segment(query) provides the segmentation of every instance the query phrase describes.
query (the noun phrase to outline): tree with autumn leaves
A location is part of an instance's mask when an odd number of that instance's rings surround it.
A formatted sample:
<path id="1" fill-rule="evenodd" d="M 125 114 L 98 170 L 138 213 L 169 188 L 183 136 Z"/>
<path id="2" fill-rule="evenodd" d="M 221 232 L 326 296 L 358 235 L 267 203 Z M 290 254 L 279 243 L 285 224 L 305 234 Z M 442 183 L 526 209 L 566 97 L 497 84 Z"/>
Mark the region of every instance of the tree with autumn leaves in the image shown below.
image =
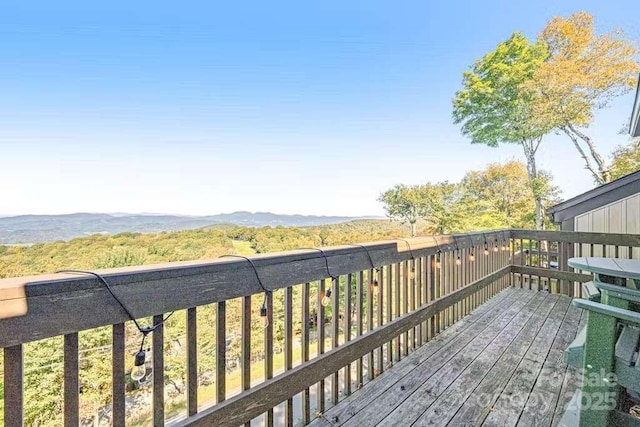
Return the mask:
<path id="1" fill-rule="evenodd" d="M 593 138 L 588 135 L 586 128 L 592 123 L 595 111 L 607 107 L 612 99 L 628 92 L 635 88 L 640 67 L 637 47 L 618 30 L 600 34 L 596 33 L 593 16 L 586 12 L 578 12 L 567 18 L 557 17 L 553 18 L 539 35 L 538 42 L 544 43 L 548 51 L 548 57 L 535 72 L 534 78 L 526 83 L 526 90 L 538 93 L 532 108 L 536 120 L 540 123 L 545 123 L 565 135 L 570 139 L 585 162 L 585 166 L 591 173 L 596 183 L 601 184 L 609 182 L 612 178 L 610 169 L 604 157 L 599 151 Z"/>
<path id="2" fill-rule="evenodd" d="M 485 169 L 468 172 L 459 183 L 448 182 L 428 183 L 413 185 L 397 185 L 383 192 L 378 200 L 382 202 L 388 216 L 406 223 L 410 225 L 412 237 L 420 232 L 426 234 L 443 234 L 476 230 L 512 227 L 517 228 L 531 228 L 535 223 L 535 196 L 528 183 L 528 173 L 526 165 L 516 160 L 503 163 L 488 164 Z M 539 171 L 540 186 L 537 193 L 544 208 L 557 203 L 559 191 L 552 183 L 552 177 L 544 171 Z"/>
<path id="3" fill-rule="evenodd" d="M 499 44 L 496 49 L 474 63 L 470 70 L 463 73 L 463 88 L 456 93 L 453 102 L 453 117 L 455 124 L 462 124 L 462 133 L 470 138 L 472 142 L 495 147 L 505 143 L 521 144 L 525 155 L 530 187 L 535 199 L 536 228 L 542 228 L 544 216 L 541 192 L 544 188 L 544 180 L 538 169 L 535 156 L 544 136 L 554 131 L 567 135 L 582 157 L 597 183 L 602 184 L 611 181 L 611 170 L 587 131 L 596 110 L 607 106 L 613 98 L 632 90 L 639 68 L 637 48 L 618 30 L 601 34 L 596 34 L 593 16 L 585 12 L 578 12 L 567 18 L 555 17 L 548 23 L 535 41 L 530 41 L 521 33 L 516 32 L 507 40 Z"/>

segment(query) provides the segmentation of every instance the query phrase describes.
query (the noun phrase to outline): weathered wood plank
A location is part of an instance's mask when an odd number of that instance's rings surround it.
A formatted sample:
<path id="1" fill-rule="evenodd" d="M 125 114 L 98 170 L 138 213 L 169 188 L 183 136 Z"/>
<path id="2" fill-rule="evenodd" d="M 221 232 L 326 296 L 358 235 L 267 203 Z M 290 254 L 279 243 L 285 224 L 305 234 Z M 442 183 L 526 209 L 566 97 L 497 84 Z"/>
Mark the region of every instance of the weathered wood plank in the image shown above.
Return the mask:
<path id="1" fill-rule="evenodd" d="M 113 426 L 125 425 L 125 393 L 126 389 L 125 378 L 125 325 L 121 323 L 112 326 L 112 416 Z"/>
<path id="2" fill-rule="evenodd" d="M 568 280 L 582 282 L 587 282 L 593 280 L 593 276 L 591 275 L 550 269 L 513 265 L 511 267 L 512 272 L 538 276 L 539 277 L 546 277 L 561 280 Z"/>
<path id="3" fill-rule="evenodd" d="M 346 277 L 344 304 L 345 313 L 344 318 L 344 330 L 345 342 L 349 342 L 351 339 L 352 317 L 352 297 L 351 299 L 352 291 L 351 286 L 353 274 L 348 274 Z M 348 364 L 344 369 L 344 392 L 347 396 L 351 394 L 351 378 L 352 364 Z"/>
<path id="4" fill-rule="evenodd" d="M 473 390 L 472 394 L 451 420 L 451 425 L 481 425 L 483 421 L 490 412 L 493 405 L 518 366 L 552 309 L 557 297 L 550 296 L 549 304 L 544 305 L 537 310 L 500 358 L 496 360 L 494 366 L 490 369 L 477 387 Z"/>
<path id="5" fill-rule="evenodd" d="M 165 390 L 164 375 L 164 334 L 163 315 L 157 315 L 153 317 L 154 330 L 152 334 L 153 368 L 153 423 L 154 427 L 159 427 L 164 426 L 164 394 Z"/>
<path id="6" fill-rule="evenodd" d="M 321 354 L 309 363 L 301 365 L 211 408 L 206 409 L 177 425 L 203 425 L 234 426 L 245 423 L 294 394 L 298 393 L 313 383 L 321 381 L 332 373 L 383 344 L 399 334 L 404 332 L 431 317 L 434 313 L 460 301 L 475 291 L 488 286 L 510 272 L 508 266 L 477 281 L 473 284 L 432 302 L 415 311 L 393 320 L 386 325 L 354 339 L 340 348 Z"/>
<path id="7" fill-rule="evenodd" d="M 553 415 L 552 426 L 558 425 L 568 406 L 575 391 L 581 386 L 582 380 L 581 372 L 568 365 L 563 379 L 554 414 Z M 577 331 L 581 330 L 586 324 L 587 314 L 586 310 L 580 310 L 580 321 L 577 328 Z"/>
<path id="8" fill-rule="evenodd" d="M 198 398 L 198 367 L 197 334 L 197 309 L 193 307 L 187 310 L 187 326 L 186 330 L 187 336 L 187 358 L 186 362 L 187 370 L 187 411 L 188 415 L 193 415 L 197 412 Z"/>
<path id="9" fill-rule="evenodd" d="M 511 378 L 500 396 L 493 406 L 492 410 L 483 423 L 487 426 L 515 426 L 527 402 L 530 393 L 541 371 L 544 362 L 561 325 L 563 318 L 570 303 L 569 298 L 559 298 L 552 311 L 548 317 Z M 533 405 L 541 405 L 541 402 L 535 402 L 531 401 Z"/>
<path id="10" fill-rule="evenodd" d="M 338 406 L 330 409 L 325 413 L 323 419 L 317 420 L 312 423 L 310 427 L 315 427 L 325 425 L 323 420 L 333 420 L 331 425 L 338 426 L 343 424 L 364 409 L 374 406 L 380 401 L 380 396 L 392 387 L 396 387 L 397 383 L 404 377 L 435 354 L 444 354 L 470 340 L 480 331 L 502 314 L 507 309 L 517 302 L 525 294 L 521 291 L 510 290 L 501 294 L 476 310 L 466 319 L 460 322 L 453 327 L 446 330 L 419 349 L 405 358 L 392 369 L 384 373 L 373 382 L 351 396 Z"/>
<path id="11" fill-rule="evenodd" d="M 265 353 L 264 360 L 265 380 L 269 379 L 273 377 L 273 367 L 274 363 L 273 356 L 273 293 L 269 293 L 265 294 L 265 301 L 267 310 L 267 314 L 265 322 L 267 326 L 264 331 L 264 351 Z M 265 425 L 268 427 L 273 427 L 274 419 L 274 413 L 271 407 L 265 414 Z M 287 307 L 285 302 L 285 319 L 287 316 L 287 311 L 291 306 Z M 290 289 L 291 288 L 285 288 L 285 292 Z"/>
<path id="12" fill-rule="evenodd" d="M 222 302 L 217 303 L 216 312 L 216 402 L 219 403 L 226 399 L 226 316 L 226 302 L 222 301 Z"/>
<path id="13" fill-rule="evenodd" d="M 76 427 L 79 423 L 79 365 L 78 342 L 78 333 L 64 335 L 64 421 L 65 427 Z"/>
<path id="14" fill-rule="evenodd" d="M 316 320 L 317 342 L 317 355 L 319 356 L 325 353 L 325 311 L 324 307 L 321 303 L 321 299 L 325 294 L 325 279 L 321 279 L 318 283 L 318 296 L 316 302 L 316 311 L 317 315 Z M 325 404 L 325 378 L 328 374 L 320 378 L 316 386 L 316 408 L 318 412 L 324 412 Z"/>
<path id="15" fill-rule="evenodd" d="M 532 391 L 518 421 L 518 425 L 527 426 L 536 426 L 551 425 L 568 365 L 564 363 L 563 353 L 565 349 L 572 341 L 576 334 L 581 314 L 577 307 L 570 305 L 568 309 L 556 336 Z"/>
<path id="16" fill-rule="evenodd" d="M 332 292 L 331 296 L 332 300 L 331 335 L 332 348 L 337 348 L 339 345 L 339 334 L 340 312 L 340 294 L 339 277 L 332 285 Z M 337 405 L 339 398 L 339 376 L 338 371 L 333 373 L 331 380 L 331 401 L 332 405 Z"/>
<path id="17" fill-rule="evenodd" d="M 0 307 L 4 303 L 29 307 L 25 315 L 1 320 L 0 325 L 0 348 L 40 339 L 123 322 L 130 319 L 109 293 L 102 282 L 93 276 L 64 273 L 6 279 L 0 279 Z M 135 316 L 140 318 L 263 292 L 252 266 L 243 259 L 221 258 L 209 261 L 183 262 L 103 270 L 99 271 Z M 268 254 L 252 257 L 263 281 L 273 290 L 323 278 L 326 274 L 325 257 L 317 251 L 302 250 Z M 366 251 L 360 246 L 341 246 L 324 249 L 333 274 L 345 274 L 370 268 L 370 261 Z M 365 244 L 376 266 L 409 259 L 411 255 L 404 244 L 396 241 Z M 415 255 L 434 254 L 436 249 L 432 238 L 413 238 L 411 245 Z M 453 249 L 452 236 L 440 236 L 442 250 Z M 149 304 L 149 295 L 153 295 L 153 304 Z M 86 316 L 85 312 L 92 312 L 92 316 Z"/>
<path id="18" fill-rule="evenodd" d="M 242 298 L 242 308 L 241 321 L 242 325 L 241 338 L 241 387 L 242 391 L 248 391 L 251 387 L 251 316 L 252 312 L 251 307 L 251 295 Z M 250 420 L 246 420 L 244 424 L 246 427 L 250 427 Z M 265 408 L 266 410 L 271 408 Z"/>
<path id="19" fill-rule="evenodd" d="M 285 340 L 284 344 L 285 360 L 285 370 L 287 371 L 292 369 L 293 355 L 293 287 L 286 287 L 284 294 L 284 301 L 285 315 L 284 319 L 285 327 Z M 285 423 L 286 427 L 293 427 L 294 403 L 293 396 L 292 398 L 287 399 L 285 409 Z M 271 363 L 271 375 L 267 378 L 272 378 L 273 363 Z M 271 344 L 269 350 L 273 351 L 273 344 Z"/>
<path id="20" fill-rule="evenodd" d="M 4 427 L 23 427 L 24 402 L 23 397 L 23 348 L 21 344 L 16 346 L 8 347 L 4 348 Z"/>
<path id="21" fill-rule="evenodd" d="M 520 238 L 538 240 L 547 240 L 572 243 L 593 244 L 618 245 L 623 246 L 632 246 L 636 247 L 640 246 L 640 235 L 634 234 L 604 233 L 582 232 L 553 231 L 539 230 L 525 230 L 513 229 L 511 232 L 511 238 Z"/>
<path id="22" fill-rule="evenodd" d="M 546 309 L 542 298 L 538 298 L 524 308 L 513 321 L 504 328 L 497 336 L 464 371 L 451 384 L 444 393 L 438 395 L 435 401 L 416 421 L 416 425 L 423 425 L 432 420 L 436 420 L 443 425 L 448 423 L 465 401 L 472 395 L 473 391 L 499 358 L 501 357 L 529 320 L 538 309 Z M 547 303 L 552 300 L 549 296 Z"/>
<path id="23" fill-rule="evenodd" d="M 307 362 L 310 356 L 310 347 L 309 343 L 310 333 L 310 308 L 309 283 L 305 282 L 302 286 L 302 336 L 301 355 L 302 363 Z M 308 424 L 311 418 L 310 390 L 308 385 L 303 391 L 302 396 L 302 411 L 303 423 Z"/>
<path id="24" fill-rule="evenodd" d="M 389 412 L 382 410 L 380 406 L 376 407 L 374 423 L 382 427 L 396 426 L 400 424 L 409 425 L 414 423 L 421 415 L 477 357 L 510 323 L 517 325 L 527 320 L 545 300 L 546 295 L 535 295 L 530 300 L 522 299 L 518 301 L 479 333 L 474 336 L 469 342 L 450 351 L 448 360 L 442 364 L 433 357 L 417 368 L 403 380 L 404 390 L 394 392 L 402 397 L 402 402 Z M 384 398 L 385 404 L 392 401 L 392 397 L 388 393 Z M 359 420 L 371 421 L 369 416 Z M 413 380 L 418 380 L 414 386 Z"/>

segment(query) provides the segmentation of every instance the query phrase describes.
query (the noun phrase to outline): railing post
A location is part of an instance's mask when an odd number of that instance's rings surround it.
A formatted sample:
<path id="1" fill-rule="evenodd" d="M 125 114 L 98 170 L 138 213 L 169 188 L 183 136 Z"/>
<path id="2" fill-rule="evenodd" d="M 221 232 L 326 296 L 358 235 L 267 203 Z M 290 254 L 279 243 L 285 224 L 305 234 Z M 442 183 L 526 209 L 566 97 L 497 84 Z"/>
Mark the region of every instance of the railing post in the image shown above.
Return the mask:
<path id="1" fill-rule="evenodd" d="M 153 323 L 155 328 L 152 335 L 153 376 L 153 423 L 155 427 L 160 427 L 164 426 L 164 393 L 165 389 L 164 372 L 164 333 L 163 314 L 153 316 Z"/>
<path id="2" fill-rule="evenodd" d="M 23 345 L 17 345 L 4 348 L 4 427 L 23 427 L 23 422 L 24 405 L 23 396 Z"/>
<path id="3" fill-rule="evenodd" d="M 75 427 L 79 425 L 79 373 L 78 332 L 64 335 L 64 421 L 65 427 Z"/>

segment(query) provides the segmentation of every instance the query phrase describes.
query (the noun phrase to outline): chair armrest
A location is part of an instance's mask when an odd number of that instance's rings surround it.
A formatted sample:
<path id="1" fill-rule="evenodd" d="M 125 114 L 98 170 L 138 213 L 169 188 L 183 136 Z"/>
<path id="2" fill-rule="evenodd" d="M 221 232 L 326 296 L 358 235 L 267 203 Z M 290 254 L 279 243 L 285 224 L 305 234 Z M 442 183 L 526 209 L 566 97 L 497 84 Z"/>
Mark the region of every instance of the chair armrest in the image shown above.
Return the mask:
<path id="1" fill-rule="evenodd" d="M 640 291 L 622 286 L 603 283 L 595 281 L 593 283 L 596 288 L 607 291 L 610 296 L 633 302 L 640 303 Z"/>
<path id="2" fill-rule="evenodd" d="M 624 322 L 636 325 L 640 325 L 640 313 L 607 305 L 582 299 L 573 299 L 573 306 L 593 312 L 616 318 Z"/>

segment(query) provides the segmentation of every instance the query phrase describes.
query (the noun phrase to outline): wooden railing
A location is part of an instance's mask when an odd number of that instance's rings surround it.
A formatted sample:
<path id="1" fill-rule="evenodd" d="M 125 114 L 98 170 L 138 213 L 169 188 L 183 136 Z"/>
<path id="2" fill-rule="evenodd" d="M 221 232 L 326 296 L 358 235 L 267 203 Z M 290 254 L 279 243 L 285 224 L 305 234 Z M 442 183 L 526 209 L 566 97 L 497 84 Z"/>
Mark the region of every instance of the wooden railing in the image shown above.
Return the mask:
<path id="1" fill-rule="evenodd" d="M 483 252 L 485 244 L 508 245 L 509 231 L 500 231 L 336 247 L 288 252 L 251 257 L 256 270 L 245 259 L 223 258 L 205 262 L 177 263 L 100 271 L 136 319 L 152 317 L 148 324 L 159 324 L 167 313 L 178 311 L 173 317 L 185 319 L 185 409 L 176 418 L 167 408 L 165 362 L 168 326 L 163 324 L 153 332 L 150 347 L 152 373 L 150 382 L 153 425 L 241 425 L 263 414 L 266 426 L 274 424 L 274 407 L 283 406 L 283 424 L 306 423 L 449 326 L 509 284 L 509 253 L 505 250 Z M 124 311 L 97 278 L 88 275 L 58 274 L 0 280 L 0 309 L 8 318 L 0 319 L 0 347 L 4 347 L 4 425 L 22 426 L 25 406 L 32 403 L 24 400 L 25 352 L 31 342 L 63 336 L 60 350 L 64 377 L 61 409 L 65 425 L 78 425 L 80 418 L 83 356 L 79 344 L 79 332 L 106 326 L 111 327 L 111 372 L 110 422 L 114 425 L 124 425 L 128 416 L 126 384 L 139 338 Z M 199 339 L 205 331 L 216 338 L 206 344 L 216 357 L 205 366 L 199 363 L 203 348 Z M 255 273 L 269 291 L 266 301 L 268 326 L 259 328 L 263 290 Z M 203 374 L 214 383 L 215 399 L 199 395 Z M 327 308 L 322 303 L 322 295 L 331 284 L 330 275 L 336 278 Z M 285 356 L 279 373 L 273 359 Z M 15 316 L 25 307 L 27 313 Z"/>
<path id="2" fill-rule="evenodd" d="M 87 275 L 60 274 L 0 280 L 0 347 L 4 348 L 4 425 L 23 426 L 25 408 L 32 403 L 24 399 L 25 359 L 33 342 L 63 336 L 59 349 L 64 380 L 60 408 L 64 424 L 77 426 L 81 422 L 83 359 L 80 336 L 90 329 L 109 327 L 112 340 L 104 356 L 111 364 L 111 401 L 107 404 L 111 425 L 124 425 L 132 418 L 127 399 L 133 395 L 150 397 L 149 419 L 155 424 L 238 426 L 259 417 L 267 426 L 305 424 L 451 325 L 504 288 L 513 285 L 576 296 L 589 276 L 569 271 L 566 261 L 570 256 L 635 256 L 640 250 L 640 236 L 590 233 L 571 233 L 519 230 L 415 238 L 407 240 L 287 252 L 251 257 L 256 269 L 244 259 L 223 258 L 205 262 L 177 263 L 100 271 L 134 316 L 160 326 L 151 334 L 149 379 L 139 391 L 128 391 L 128 373 L 140 340 L 127 315 L 97 278 Z M 169 340 L 180 342 L 179 363 L 184 371 L 181 399 L 167 396 L 167 382 L 177 369 L 175 353 L 166 359 Z M 184 322 L 184 337 L 172 337 L 172 324 L 161 324 L 165 315 L 177 311 L 170 322 Z M 257 277 L 269 291 L 266 295 L 266 319 L 260 316 L 264 292 Z M 332 290 L 328 306 L 321 303 L 327 288 Z"/>
<path id="3" fill-rule="evenodd" d="M 604 257 L 640 259 L 640 235 L 630 234 L 522 230 L 511 230 L 512 281 L 515 286 L 538 290 L 544 289 L 554 293 L 564 294 L 573 297 L 581 297 L 582 290 L 581 283 L 591 281 L 592 275 L 576 272 L 566 263 L 571 257 Z"/>

